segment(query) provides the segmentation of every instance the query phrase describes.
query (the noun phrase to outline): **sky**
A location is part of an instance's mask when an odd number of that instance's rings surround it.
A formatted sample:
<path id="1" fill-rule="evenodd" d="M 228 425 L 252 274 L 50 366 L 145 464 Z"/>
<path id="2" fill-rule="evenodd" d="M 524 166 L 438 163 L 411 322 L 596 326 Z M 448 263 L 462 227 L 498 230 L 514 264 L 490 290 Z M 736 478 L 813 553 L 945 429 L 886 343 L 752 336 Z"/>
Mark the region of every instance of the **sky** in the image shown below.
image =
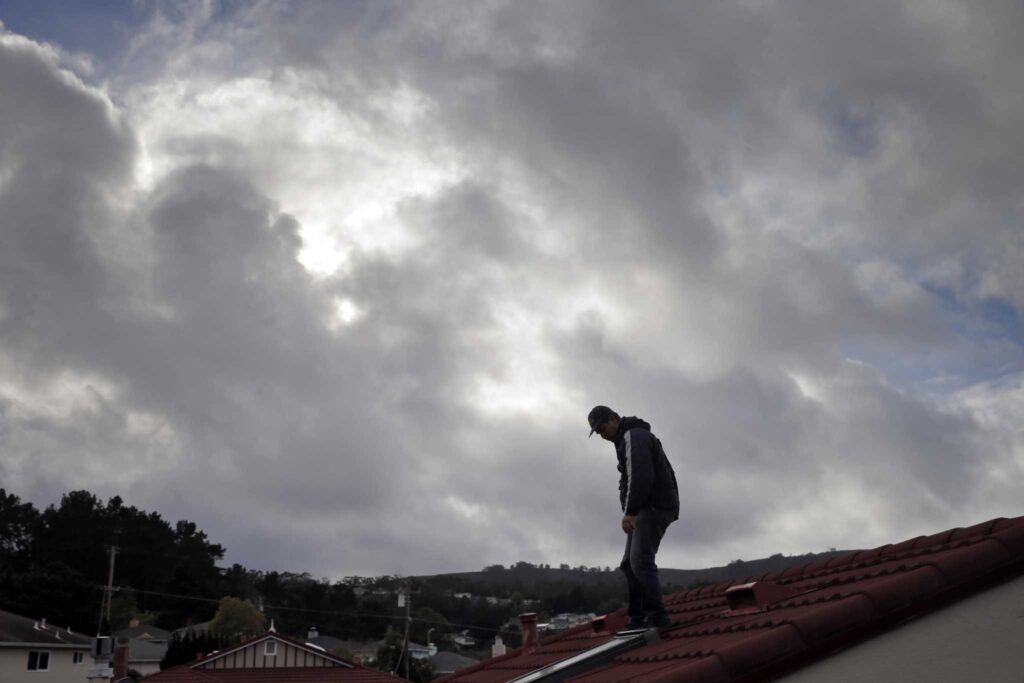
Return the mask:
<path id="1" fill-rule="evenodd" d="M 726 2 L 470 1 L 82 3 L 0 1 L 0 486 L 41 508 L 78 488 L 196 524 L 228 549 L 224 562 L 325 577 L 469 571 L 514 561 L 615 567 L 623 550 L 613 446 L 588 435 L 587 412 L 597 403 L 650 421 L 678 475 L 682 510 L 661 544 L 660 566 L 692 569 L 771 555 L 865 548 L 1024 512 L 1024 86 L 1024 7 L 1018 2 L 844 2 L 740 0 Z"/>

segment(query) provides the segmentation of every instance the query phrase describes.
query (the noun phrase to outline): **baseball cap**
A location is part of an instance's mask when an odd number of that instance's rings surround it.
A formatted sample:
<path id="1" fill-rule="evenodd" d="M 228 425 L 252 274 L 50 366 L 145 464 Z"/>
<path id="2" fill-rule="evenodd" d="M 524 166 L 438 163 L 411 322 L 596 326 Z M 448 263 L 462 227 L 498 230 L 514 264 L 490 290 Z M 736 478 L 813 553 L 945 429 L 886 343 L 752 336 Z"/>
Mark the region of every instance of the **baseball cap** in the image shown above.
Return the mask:
<path id="1" fill-rule="evenodd" d="M 588 421 L 591 428 L 589 436 L 592 436 L 596 429 L 611 417 L 618 415 L 610 408 L 603 405 L 596 405 L 590 412 L 588 416 Z"/>

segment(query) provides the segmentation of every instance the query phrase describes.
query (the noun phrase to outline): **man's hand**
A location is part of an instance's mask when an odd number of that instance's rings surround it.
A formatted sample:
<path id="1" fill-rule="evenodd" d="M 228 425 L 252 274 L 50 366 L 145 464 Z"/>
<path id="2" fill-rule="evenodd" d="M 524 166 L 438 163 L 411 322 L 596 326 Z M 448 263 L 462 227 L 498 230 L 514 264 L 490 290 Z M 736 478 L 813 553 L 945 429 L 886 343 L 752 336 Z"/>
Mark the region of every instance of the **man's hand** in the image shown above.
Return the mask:
<path id="1" fill-rule="evenodd" d="M 635 526 L 635 516 L 625 515 L 622 520 L 621 525 L 622 529 L 625 533 L 629 533 L 633 531 Z"/>

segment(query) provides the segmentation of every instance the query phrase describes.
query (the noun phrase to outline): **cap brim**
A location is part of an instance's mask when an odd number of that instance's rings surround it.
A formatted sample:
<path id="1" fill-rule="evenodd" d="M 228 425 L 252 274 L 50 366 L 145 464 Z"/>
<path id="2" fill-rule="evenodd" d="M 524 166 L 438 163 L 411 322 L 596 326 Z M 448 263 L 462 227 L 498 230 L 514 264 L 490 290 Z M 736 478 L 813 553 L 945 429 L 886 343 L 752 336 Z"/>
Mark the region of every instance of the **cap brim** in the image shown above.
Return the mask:
<path id="1" fill-rule="evenodd" d="M 590 438 L 596 430 L 596 428 L 592 428 L 589 433 L 588 438 Z"/>

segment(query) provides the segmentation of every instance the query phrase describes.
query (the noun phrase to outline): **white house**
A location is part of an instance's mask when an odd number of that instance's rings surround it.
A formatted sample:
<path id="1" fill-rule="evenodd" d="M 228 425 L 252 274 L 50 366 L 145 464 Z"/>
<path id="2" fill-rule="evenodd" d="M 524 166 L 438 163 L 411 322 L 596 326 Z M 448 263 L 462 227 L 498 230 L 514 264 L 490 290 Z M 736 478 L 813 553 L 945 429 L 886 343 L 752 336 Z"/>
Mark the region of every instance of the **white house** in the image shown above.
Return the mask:
<path id="1" fill-rule="evenodd" d="M 92 638 L 47 623 L 45 619 L 36 620 L 0 610 L 0 680 L 4 683 L 85 683 L 86 675 L 92 664 L 91 650 Z"/>

